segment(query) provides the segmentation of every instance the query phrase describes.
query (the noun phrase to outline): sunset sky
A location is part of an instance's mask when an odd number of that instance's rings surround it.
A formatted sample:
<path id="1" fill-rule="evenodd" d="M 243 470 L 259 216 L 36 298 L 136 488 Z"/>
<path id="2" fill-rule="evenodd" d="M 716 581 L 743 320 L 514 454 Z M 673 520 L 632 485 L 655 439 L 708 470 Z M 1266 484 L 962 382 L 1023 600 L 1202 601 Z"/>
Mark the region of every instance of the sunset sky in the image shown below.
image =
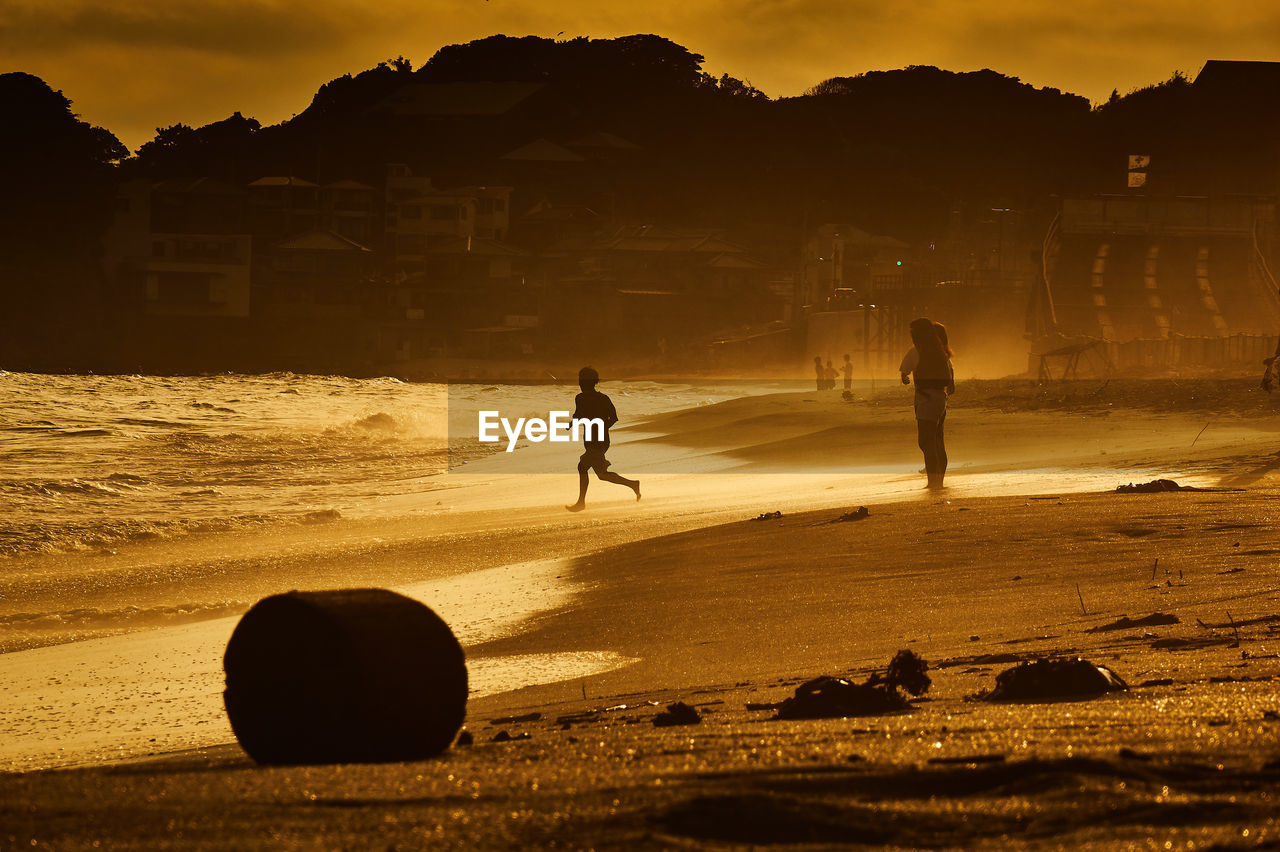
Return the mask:
<path id="1" fill-rule="evenodd" d="M 1038 86 L 1053 86 L 1097 100 L 1166 78 L 1177 69 L 1194 75 L 1208 58 L 1280 60 L 1280 5 L 1270 0 L 1128 0 L 1052 0 L 652 0 L 642 3 L 559 0 L 313 0 L 308 5 L 281 0 L 0 0 L 0 70 L 32 72 L 66 94 L 82 118 L 111 129 L 132 149 L 154 136 L 155 128 L 181 122 L 198 126 L 239 111 L 270 125 L 303 110 L 322 82 L 402 54 L 420 66 L 441 46 L 496 34 L 602 38 L 639 33 L 660 34 L 706 57 L 705 71 L 744 78 L 772 97 L 794 95 L 829 77 L 924 63 L 952 70 L 994 69 Z"/>

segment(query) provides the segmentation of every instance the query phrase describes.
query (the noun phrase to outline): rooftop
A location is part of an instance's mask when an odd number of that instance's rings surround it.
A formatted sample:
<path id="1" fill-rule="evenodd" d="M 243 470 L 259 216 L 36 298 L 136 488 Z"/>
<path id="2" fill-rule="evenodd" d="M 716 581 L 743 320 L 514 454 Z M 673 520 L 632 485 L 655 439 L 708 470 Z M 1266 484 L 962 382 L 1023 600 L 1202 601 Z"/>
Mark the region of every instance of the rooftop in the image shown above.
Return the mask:
<path id="1" fill-rule="evenodd" d="M 371 250 L 353 240 L 331 231 L 317 230 L 289 238 L 276 244 L 276 248 L 289 250 L 312 251 L 340 251 L 366 253 Z"/>
<path id="2" fill-rule="evenodd" d="M 286 186 L 316 188 L 318 184 L 299 178 L 291 176 L 268 176 L 259 179 L 247 185 L 251 187 L 273 187 Z"/>

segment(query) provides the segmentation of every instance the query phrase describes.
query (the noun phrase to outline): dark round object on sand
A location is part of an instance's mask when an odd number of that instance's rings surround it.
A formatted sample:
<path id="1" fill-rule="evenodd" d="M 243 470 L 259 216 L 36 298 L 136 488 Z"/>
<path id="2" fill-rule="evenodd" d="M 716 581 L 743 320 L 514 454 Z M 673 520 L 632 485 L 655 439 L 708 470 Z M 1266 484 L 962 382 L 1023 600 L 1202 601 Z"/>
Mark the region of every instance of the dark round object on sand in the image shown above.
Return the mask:
<path id="1" fill-rule="evenodd" d="M 242 747 L 258 764 L 299 764 L 412 761 L 434 756 L 447 748 L 464 722 L 468 685 L 463 651 L 449 627 L 431 609 L 417 601 L 381 588 L 284 593 L 262 599 L 243 616 L 229 641 L 224 658 L 226 676 L 225 705 L 234 732 Z"/>
<path id="2" fill-rule="evenodd" d="M 997 675 L 995 688 L 984 697 L 989 701 L 1006 702 L 1068 700 L 1095 697 L 1109 692 L 1128 690 L 1127 684 L 1116 672 L 1107 666 L 1076 657 L 1072 658 L 1053 658 L 1024 662 Z"/>

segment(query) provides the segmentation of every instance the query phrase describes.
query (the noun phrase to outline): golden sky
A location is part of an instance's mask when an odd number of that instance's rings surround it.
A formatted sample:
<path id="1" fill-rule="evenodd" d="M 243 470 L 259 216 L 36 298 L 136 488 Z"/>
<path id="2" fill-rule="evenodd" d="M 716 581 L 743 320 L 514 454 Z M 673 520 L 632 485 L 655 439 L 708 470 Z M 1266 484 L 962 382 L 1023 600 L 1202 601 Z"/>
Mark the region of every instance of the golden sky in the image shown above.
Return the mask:
<path id="1" fill-rule="evenodd" d="M 660 34 L 706 57 L 705 71 L 744 78 L 772 97 L 795 95 L 825 78 L 923 63 L 957 71 L 989 68 L 1039 86 L 1053 86 L 1097 100 L 1166 78 L 1177 69 L 1194 75 L 1208 58 L 1280 60 L 1280 3 L 1268 0 L 881 0 L 543 0 L 255 0 L 0 0 L 0 70 L 35 73 L 72 100 L 81 118 L 111 129 L 132 149 L 153 137 L 156 127 L 182 122 L 196 127 L 238 111 L 270 125 L 303 110 L 318 87 L 330 79 L 402 54 L 420 66 L 441 46 L 497 34 L 595 38 L 642 33 Z"/>

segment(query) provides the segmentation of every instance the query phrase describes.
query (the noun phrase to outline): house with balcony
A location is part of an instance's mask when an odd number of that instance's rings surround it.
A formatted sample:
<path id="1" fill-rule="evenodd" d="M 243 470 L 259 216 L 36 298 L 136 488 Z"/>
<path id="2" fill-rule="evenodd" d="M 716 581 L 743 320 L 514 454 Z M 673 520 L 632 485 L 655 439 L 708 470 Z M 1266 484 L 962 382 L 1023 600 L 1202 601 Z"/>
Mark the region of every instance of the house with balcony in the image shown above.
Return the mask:
<path id="1" fill-rule="evenodd" d="M 289 237 L 319 229 L 321 222 L 321 198 L 319 185 L 295 176 L 266 176 L 248 184 L 247 217 L 249 231 L 263 244 L 272 244 Z"/>
<path id="2" fill-rule="evenodd" d="M 630 225 L 606 229 L 584 244 L 549 247 L 543 254 L 560 261 L 543 265 L 541 310 L 545 338 L 572 347 L 622 349 L 640 353 L 656 352 L 660 345 L 702 339 L 723 331 L 768 323 L 786 317 L 787 299 L 776 291 L 777 272 L 719 229 L 658 225 Z"/>
<path id="3" fill-rule="evenodd" d="M 118 186 L 114 218 L 104 237 L 104 269 L 111 304 L 150 316 L 220 317 L 249 317 L 251 307 L 252 236 L 245 232 L 245 189 L 207 179 L 166 181 L 154 184 L 145 180 L 127 181 Z"/>
<path id="4" fill-rule="evenodd" d="M 320 204 L 319 229 L 335 233 L 366 246 L 375 244 L 381 229 L 381 192 L 374 187 L 357 181 L 344 179 L 319 186 L 319 200 Z"/>

